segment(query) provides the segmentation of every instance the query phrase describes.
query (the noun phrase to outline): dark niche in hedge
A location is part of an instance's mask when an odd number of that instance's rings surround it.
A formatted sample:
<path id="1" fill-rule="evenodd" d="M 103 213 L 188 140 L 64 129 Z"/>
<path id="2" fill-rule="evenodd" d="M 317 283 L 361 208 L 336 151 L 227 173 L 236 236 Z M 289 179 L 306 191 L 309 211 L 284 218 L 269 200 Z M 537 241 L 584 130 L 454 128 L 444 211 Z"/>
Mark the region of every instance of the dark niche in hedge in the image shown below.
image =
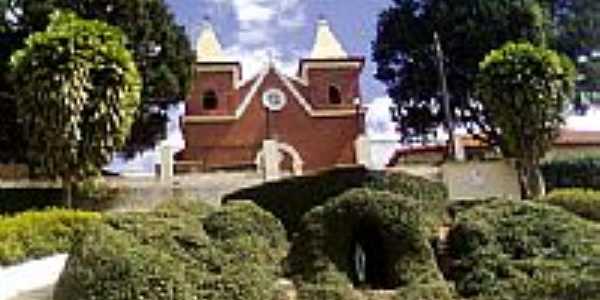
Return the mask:
<path id="1" fill-rule="evenodd" d="M 369 287 L 375 289 L 384 289 L 393 287 L 393 283 L 389 282 L 388 278 L 390 277 L 388 273 L 388 256 L 385 250 L 385 237 L 377 223 L 367 219 L 363 219 L 358 222 L 356 227 L 353 229 L 348 260 L 351 267 L 349 276 L 354 286 L 363 287 Z"/>
<path id="2" fill-rule="evenodd" d="M 420 202 L 397 194 L 366 189 L 356 189 L 345 193 L 321 206 L 316 207 L 303 217 L 298 233 L 294 235 L 290 252 L 286 260 L 286 273 L 297 282 L 318 284 L 332 272 L 342 273 L 355 287 L 367 289 L 394 289 L 415 284 L 437 283 L 443 279 L 437 266 L 433 252 L 428 240 L 428 228 L 424 224 L 426 212 Z"/>

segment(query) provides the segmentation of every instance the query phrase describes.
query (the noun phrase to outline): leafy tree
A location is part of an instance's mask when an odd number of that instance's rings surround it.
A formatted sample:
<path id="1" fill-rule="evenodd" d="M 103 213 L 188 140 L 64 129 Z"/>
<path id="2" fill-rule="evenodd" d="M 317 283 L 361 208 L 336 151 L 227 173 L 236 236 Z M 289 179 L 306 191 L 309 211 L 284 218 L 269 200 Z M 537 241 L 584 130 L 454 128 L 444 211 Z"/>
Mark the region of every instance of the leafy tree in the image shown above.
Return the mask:
<path id="1" fill-rule="evenodd" d="M 554 31 L 556 32 L 555 38 L 552 42 L 552 46 L 562 52 L 566 53 L 573 59 L 582 54 L 588 54 L 593 50 L 600 50 L 600 1 L 594 0 L 541 0 L 546 6 L 550 8 Z"/>
<path id="2" fill-rule="evenodd" d="M 17 89 L 17 113 L 29 142 L 27 155 L 37 164 L 39 173 L 50 177 L 62 179 L 70 206 L 71 182 L 97 173 L 99 167 L 107 163 L 115 150 L 122 146 L 131 126 L 135 112 L 140 102 L 140 78 L 131 54 L 125 47 L 125 36 L 119 29 L 99 21 L 89 21 L 78 18 L 75 14 L 58 12 L 51 15 L 51 22 L 46 31 L 33 34 L 26 41 L 26 47 L 16 52 L 11 59 Z"/>
<path id="3" fill-rule="evenodd" d="M 534 0 L 427 0 L 423 1 L 411 0 L 395 0 L 394 5 L 381 13 L 377 29 L 377 38 L 374 43 L 373 57 L 377 64 L 376 78 L 387 85 L 389 94 L 395 101 L 398 107 L 398 117 L 403 136 L 420 135 L 427 133 L 444 122 L 444 114 L 437 73 L 433 39 L 434 31 L 439 34 L 445 55 L 451 111 L 457 113 L 453 117 L 462 124 L 487 130 L 488 137 L 495 138 L 495 133 L 488 125 L 489 115 L 473 97 L 475 76 L 478 72 L 478 64 L 489 51 L 498 47 L 511 40 L 525 40 L 540 44 L 544 41 L 545 29 L 542 7 Z"/>
<path id="4" fill-rule="evenodd" d="M 387 85 L 389 94 L 398 106 L 398 118 L 403 136 L 420 135 L 430 132 L 444 121 L 444 113 L 438 80 L 433 40 L 434 31 L 439 34 L 444 52 L 450 98 L 450 106 L 455 120 L 470 127 L 483 129 L 491 139 L 495 140 L 497 134 L 489 124 L 489 114 L 474 97 L 474 82 L 478 69 L 478 64 L 489 51 L 499 47 L 511 40 L 523 40 L 539 44 L 543 44 L 546 30 L 542 6 L 535 0 L 395 0 L 392 6 L 381 13 L 377 29 L 377 37 L 374 43 L 373 57 L 377 64 L 376 78 Z"/>
<path id="5" fill-rule="evenodd" d="M 0 0 L 0 40 L 3 46 L 0 50 L 0 69 L 6 70 L 10 56 L 14 51 L 23 47 L 25 39 L 32 33 L 45 30 L 49 21 L 49 14 L 56 9 L 71 10 L 83 18 L 100 20 L 120 28 L 127 36 L 127 48 L 132 52 L 138 69 L 142 75 L 144 85 L 142 93 L 144 104 L 136 117 L 136 128 L 144 128 L 149 133 L 144 136 L 153 138 L 161 135 L 165 125 L 156 126 L 155 122 L 161 116 L 151 116 L 148 103 L 180 100 L 184 98 L 191 80 L 191 67 L 193 56 L 184 28 L 176 24 L 174 17 L 163 0 Z M 4 102 L 3 111 L 14 111 L 15 94 L 8 78 L 0 73 L 0 97 L 13 100 Z M 10 114 L 5 114 L 4 123 L 0 124 L 0 136 L 19 131 L 16 121 Z M 139 151 L 153 145 L 154 140 L 144 140 L 133 137 L 126 143 L 131 151 Z M 13 156 L 22 151 L 14 142 L 5 144 L 0 139 L 0 149 L 14 149 L 6 155 Z M 3 17 L 7 15 L 11 16 L 10 20 Z M 4 159 L 0 154 L 0 160 Z"/>
<path id="6" fill-rule="evenodd" d="M 502 133 L 500 145 L 505 156 L 515 158 L 519 167 L 521 182 L 525 196 L 529 198 L 544 193 L 543 182 L 539 168 L 539 163 L 556 138 L 562 121 L 563 108 L 574 92 L 575 69 L 571 61 L 565 56 L 560 56 L 556 52 L 527 43 L 515 43 L 511 42 L 487 55 L 480 65 L 480 73 L 477 79 L 477 89 L 478 97 L 493 116 L 492 125 Z"/>

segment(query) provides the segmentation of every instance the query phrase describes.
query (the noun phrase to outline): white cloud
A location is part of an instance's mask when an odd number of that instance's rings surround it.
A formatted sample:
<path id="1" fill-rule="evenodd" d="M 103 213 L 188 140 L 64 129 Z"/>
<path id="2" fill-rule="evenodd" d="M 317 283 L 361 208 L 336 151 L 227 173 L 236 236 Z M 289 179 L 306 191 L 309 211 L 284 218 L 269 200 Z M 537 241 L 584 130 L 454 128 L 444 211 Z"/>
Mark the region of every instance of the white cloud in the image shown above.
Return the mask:
<path id="1" fill-rule="evenodd" d="M 226 54 L 241 61 L 243 65 L 245 79 L 257 73 L 268 61 L 270 56 L 284 72 L 295 72 L 300 54 L 306 54 L 287 44 L 278 44 L 278 38 L 289 36 L 302 29 L 306 22 L 305 6 L 301 0 L 208 0 L 217 5 L 229 5 L 235 13 L 239 28 L 235 43 L 225 48 Z"/>

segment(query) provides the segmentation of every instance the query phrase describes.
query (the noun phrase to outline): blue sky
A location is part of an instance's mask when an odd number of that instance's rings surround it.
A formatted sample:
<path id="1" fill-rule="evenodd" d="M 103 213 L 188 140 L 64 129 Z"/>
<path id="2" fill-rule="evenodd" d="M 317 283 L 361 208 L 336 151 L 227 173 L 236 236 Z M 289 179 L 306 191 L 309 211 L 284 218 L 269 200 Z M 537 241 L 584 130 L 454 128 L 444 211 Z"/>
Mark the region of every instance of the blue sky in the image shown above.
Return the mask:
<path id="1" fill-rule="evenodd" d="M 320 15 L 325 16 L 349 54 L 365 56 L 368 62 L 363 74 L 362 83 L 363 97 L 368 101 L 385 95 L 385 87 L 373 78 L 375 67 L 371 60 L 371 41 L 374 41 L 378 12 L 391 5 L 391 0 L 167 0 L 179 23 L 185 26 L 193 44 L 200 31 L 204 16 L 209 16 L 227 53 L 233 57 L 239 58 L 243 62 L 244 75 L 248 76 L 257 71 L 268 57 L 270 53 L 275 59 L 280 68 L 289 73 L 295 72 L 299 58 L 307 56 L 312 47 L 316 23 Z"/>

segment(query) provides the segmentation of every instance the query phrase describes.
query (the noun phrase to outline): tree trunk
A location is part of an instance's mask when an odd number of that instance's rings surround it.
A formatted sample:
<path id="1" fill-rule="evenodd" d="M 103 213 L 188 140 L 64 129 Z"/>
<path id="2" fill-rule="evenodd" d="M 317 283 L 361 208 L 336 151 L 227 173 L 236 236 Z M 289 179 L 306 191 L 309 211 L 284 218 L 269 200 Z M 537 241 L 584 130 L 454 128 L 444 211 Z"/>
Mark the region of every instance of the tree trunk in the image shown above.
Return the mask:
<path id="1" fill-rule="evenodd" d="M 543 176 L 539 167 L 537 164 L 533 164 L 523 163 L 520 169 L 520 176 L 522 195 L 522 199 L 534 199 L 538 197 L 542 196 L 546 194 L 546 190 L 545 183 Z"/>
<path id="2" fill-rule="evenodd" d="M 66 207 L 70 209 L 71 207 L 72 209 L 72 181 L 69 179 L 63 181 L 63 196 L 65 203 Z"/>

